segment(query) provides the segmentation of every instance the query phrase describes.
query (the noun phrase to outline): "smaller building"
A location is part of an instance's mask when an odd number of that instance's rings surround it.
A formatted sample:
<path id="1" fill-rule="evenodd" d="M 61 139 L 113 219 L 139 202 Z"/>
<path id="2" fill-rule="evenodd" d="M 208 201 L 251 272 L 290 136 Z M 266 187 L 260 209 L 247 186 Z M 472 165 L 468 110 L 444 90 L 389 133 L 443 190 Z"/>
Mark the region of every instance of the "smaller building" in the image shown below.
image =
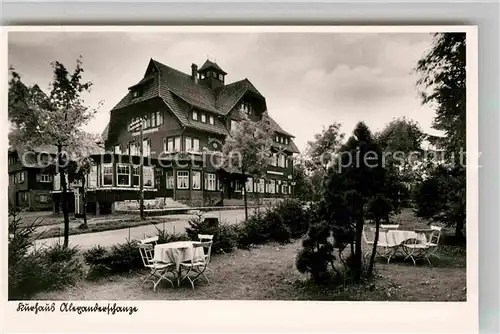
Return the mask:
<path id="1" fill-rule="evenodd" d="M 9 207 L 16 208 L 21 208 L 32 211 L 53 210 L 53 202 L 51 193 L 54 179 L 52 174 L 46 170 L 55 156 L 55 150 L 48 147 L 40 147 L 37 151 L 10 148 L 8 151 L 8 172 L 9 178 L 8 193 Z"/>

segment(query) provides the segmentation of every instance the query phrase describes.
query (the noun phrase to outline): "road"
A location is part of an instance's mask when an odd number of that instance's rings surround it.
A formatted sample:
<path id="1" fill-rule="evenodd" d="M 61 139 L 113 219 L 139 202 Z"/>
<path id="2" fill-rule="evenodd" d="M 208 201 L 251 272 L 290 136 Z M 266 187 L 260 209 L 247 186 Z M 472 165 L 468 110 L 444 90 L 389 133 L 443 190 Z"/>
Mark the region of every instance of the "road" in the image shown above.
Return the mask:
<path id="1" fill-rule="evenodd" d="M 187 214 L 167 215 L 176 220 L 154 225 L 145 225 L 136 227 L 92 233 L 74 235 L 70 235 L 69 240 L 70 245 L 78 246 L 83 250 L 88 249 L 96 245 L 100 245 L 106 247 L 115 244 L 125 242 L 127 238 L 133 239 L 142 239 L 145 234 L 151 236 L 156 235 L 156 227 L 160 229 L 165 228 L 168 232 L 183 233 L 188 225 L 188 220 L 193 216 Z M 217 211 L 207 212 L 204 217 L 218 217 L 220 221 L 230 224 L 236 224 L 244 220 L 244 210 L 229 210 L 225 211 Z M 43 245 L 48 245 L 63 241 L 63 238 L 55 238 L 37 240 L 36 245 L 37 249 Z"/>

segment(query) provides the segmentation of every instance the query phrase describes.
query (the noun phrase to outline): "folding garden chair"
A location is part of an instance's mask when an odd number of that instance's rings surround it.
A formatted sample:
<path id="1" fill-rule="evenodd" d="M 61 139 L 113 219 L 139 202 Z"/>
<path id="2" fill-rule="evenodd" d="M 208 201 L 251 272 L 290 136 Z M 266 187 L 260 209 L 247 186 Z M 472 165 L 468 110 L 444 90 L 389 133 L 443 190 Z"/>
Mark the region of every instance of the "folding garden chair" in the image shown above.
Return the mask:
<path id="1" fill-rule="evenodd" d="M 377 243 L 376 255 L 383 258 L 387 259 L 387 263 L 389 264 L 391 259 L 397 252 L 399 245 L 391 242 L 387 236 L 389 230 L 381 227 L 379 229 L 379 237 Z M 365 242 L 370 248 L 365 252 L 364 256 L 367 257 L 371 255 L 373 249 L 373 245 L 375 240 L 376 228 L 370 227 L 367 232 L 364 228 L 363 231 L 363 238 Z"/>
<path id="2" fill-rule="evenodd" d="M 426 259 L 431 266 L 430 256 L 433 256 L 439 259 L 439 256 L 435 253 L 437 249 L 439 242 L 442 227 L 432 226 L 431 225 L 430 229 L 419 229 L 415 230 L 415 231 L 419 237 L 417 239 L 406 242 L 403 246 L 405 251 L 407 255 L 404 259 L 411 258 L 415 266 L 417 260 L 422 259 Z"/>
<path id="3" fill-rule="evenodd" d="M 183 262 L 179 264 L 182 271 L 184 269 L 188 271 L 181 280 L 182 281 L 187 278 L 191 284 L 193 290 L 194 292 L 194 282 L 203 276 L 209 285 L 210 282 L 204 273 L 205 273 L 208 265 L 207 258 L 210 259 L 210 253 L 212 245 L 212 240 L 207 242 L 197 242 L 192 244 L 195 249 L 201 247 L 207 249 L 207 253 L 204 258 L 198 259 L 193 258 L 188 262 Z M 195 274 L 194 278 L 190 277 L 191 272 Z"/>
<path id="4" fill-rule="evenodd" d="M 206 234 L 198 234 L 199 241 L 202 242 L 210 241 L 213 242 L 214 235 Z M 207 262 L 207 266 L 206 271 L 210 273 L 211 274 L 213 274 L 212 270 L 208 266 L 210 262 L 211 250 L 211 245 L 210 247 L 205 253 L 205 261 Z"/>
<path id="5" fill-rule="evenodd" d="M 154 244 L 154 245 L 158 242 L 159 238 L 158 236 L 148 237 L 147 238 L 145 234 L 144 237 L 144 239 L 140 240 L 140 243 L 145 244 Z"/>
<path id="6" fill-rule="evenodd" d="M 150 273 L 148 277 L 144 281 L 141 287 L 143 287 L 145 283 L 149 281 L 153 283 L 153 290 L 156 291 L 156 288 L 160 282 L 160 281 L 164 279 L 171 283 L 172 287 L 174 287 L 174 283 L 166 276 L 170 269 L 176 266 L 172 263 L 163 263 L 157 262 L 153 260 L 154 256 L 154 246 L 150 244 L 144 243 L 139 243 L 138 245 L 142 261 L 145 267 L 150 269 Z"/>

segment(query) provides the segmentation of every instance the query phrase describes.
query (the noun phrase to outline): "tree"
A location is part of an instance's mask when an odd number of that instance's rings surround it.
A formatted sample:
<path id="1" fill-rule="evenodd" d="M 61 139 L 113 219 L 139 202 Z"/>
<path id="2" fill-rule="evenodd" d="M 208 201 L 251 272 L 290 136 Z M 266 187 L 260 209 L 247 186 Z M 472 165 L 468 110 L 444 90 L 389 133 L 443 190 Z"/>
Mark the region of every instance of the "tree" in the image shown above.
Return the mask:
<path id="1" fill-rule="evenodd" d="M 394 119 L 383 128 L 383 130 L 375 135 L 376 140 L 382 148 L 384 157 L 383 160 L 384 165 L 390 167 L 389 170 L 394 173 L 392 176 L 398 178 L 401 183 L 406 186 L 395 189 L 398 203 L 393 203 L 395 208 L 399 208 L 399 203 L 408 201 L 410 197 L 409 189 L 419 181 L 421 177 L 419 167 L 424 160 L 422 145 L 425 136 L 418 123 L 405 117 Z"/>
<path id="2" fill-rule="evenodd" d="M 462 185 L 465 178 L 465 169 L 460 167 L 438 166 L 431 170 L 429 176 L 419 184 L 415 192 L 416 214 L 420 217 L 445 224 L 447 226 L 455 226 L 455 236 L 459 242 L 465 241 L 463 231 L 466 218 L 466 188 Z"/>
<path id="3" fill-rule="evenodd" d="M 294 168 L 292 174 L 292 181 L 296 183 L 293 189 L 293 197 L 299 199 L 303 201 L 311 201 L 313 198 L 312 194 L 313 192 L 313 186 L 310 178 L 309 178 L 305 164 L 299 160 L 294 160 Z"/>
<path id="4" fill-rule="evenodd" d="M 340 132 L 341 125 L 338 123 L 332 123 L 329 127 L 314 135 L 314 140 L 307 143 L 307 147 L 305 153 L 304 165 L 310 177 L 312 188 L 312 199 L 316 201 L 320 199 L 322 183 L 327 174 L 328 168 L 336 159 L 336 155 L 341 146 L 344 139 L 344 134 Z"/>
<path id="5" fill-rule="evenodd" d="M 13 127 L 9 137 L 14 146 L 35 148 L 41 145 L 54 145 L 57 149 L 57 157 L 56 166 L 60 176 L 62 192 L 61 196 L 62 208 L 64 219 L 64 247 L 68 247 L 69 237 L 69 218 L 67 196 L 66 169 L 70 159 L 68 148 L 74 152 L 78 152 L 85 149 L 82 145 L 85 134 L 80 128 L 88 123 L 95 114 L 96 110 L 85 105 L 83 99 L 84 94 L 90 92 L 92 83 L 83 81 L 82 75 L 84 71 L 82 67 L 82 61 L 79 57 L 74 70 L 71 74 L 63 64 L 57 61 L 52 63 L 53 71 L 53 78 L 50 92 L 48 96 L 36 85 L 29 87 L 23 83 L 19 74 L 12 68 L 9 86 L 9 119 Z"/>
<path id="6" fill-rule="evenodd" d="M 83 212 L 83 228 L 88 228 L 87 221 L 87 199 L 88 177 L 92 168 L 95 164 L 95 161 L 91 157 L 85 156 L 77 160 L 73 160 L 69 163 L 68 168 L 68 181 L 73 182 L 77 181 L 77 182 L 81 183 L 82 194 Z"/>
<path id="7" fill-rule="evenodd" d="M 465 171 L 466 115 L 466 33 L 436 33 L 434 37 L 432 49 L 419 60 L 415 69 L 420 76 L 417 85 L 420 89 L 422 103 L 431 105 L 436 111 L 436 116 L 433 123 L 433 127 L 444 132 L 446 136 L 440 140 L 441 147 L 445 150 L 447 163 L 452 166 L 447 169 L 438 168 L 435 172 L 431 172 L 431 179 L 419 188 L 422 193 L 416 196 L 423 200 L 429 186 L 439 184 L 449 191 L 453 191 L 453 194 L 447 194 L 446 203 L 432 206 L 433 210 L 420 206 L 417 210 L 417 214 L 425 212 L 424 217 L 430 217 L 435 220 L 441 220 L 445 217 L 453 220 L 445 222 L 449 225 L 455 225 L 457 238 L 464 239 L 463 230 L 465 222 L 465 203 L 466 175 Z M 450 172 L 450 178 L 442 177 L 446 171 Z M 426 201 L 417 201 L 417 205 L 425 205 Z M 442 182 L 450 183 L 446 185 Z"/>
<path id="8" fill-rule="evenodd" d="M 245 185 L 248 177 L 258 178 L 262 176 L 266 168 L 271 162 L 271 151 L 273 132 L 270 127 L 270 124 L 265 113 L 261 120 L 257 122 L 250 120 L 246 114 L 242 113 L 242 118 L 238 123 L 235 129 L 232 129 L 230 135 L 226 139 L 222 149 L 225 159 L 225 168 L 232 172 L 241 173 L 243 185 Z M 248 219 L 247 192 L 244 186 L 244 194 L 245 219 Z"/>
<path id="9" fill-rule="evenodd" d="M 339 151 L 339 158 L 336 165 L 330 169 L 325 187 L 321 206 L 324 219 L 331 220 L 333 236 L 338 244 L 351 244 L 351 259 L 349 263 L 352 267 L 355 281 L 359 283 L 362 273 L 362 249 L 361 249 L 364 220 L 368 215 L 367 206 L 374 197 L 379 196 L 387 190 L 387 172 L 382 163 L 382 150 L 376 142 L 367 126 L 361 121 L 356 127 L 352 135 Z"/>
<path id="10" fill-rule="evenodd" d="M 314 169 L 319 168 L 326 172 L 328 168 L 329 164 L 331 164 L 335 157 L 336 153 L 340 147 L 344 138 L 344 134 L 340 132 L 341 123 L 333 123 L 327 128 L 322 130 L 322 132 L 314 135 L 314 141 L 309 141 L 307 144 L 306 153 L 309 158 L 309 168 Z"/>
<path id="11" fill-rule="evenodd" d="M 433 123 L 433 127 L 444 132 L 446 136 L 443 140 L 443 145 L 452 160 L 452 153 L 458 159 L 457 153 L 464 149 L 466 144 L 466 33 L 435 33 L 432 48 L 418 62 L 415 70 L 420 76 L 417 85 L 420 89 L 422 103 L 429 104 L 435 108 L 436 116 Z"/>
<path id="12" fill-rule="evenodd" d="M 383 218 L 387 217 L 387 216 L 393 209 L 390 203 L 384 195 L 378 195 L 373 198 L 369 201 L 367 211 L 368 217 L 372 219 L 375 223 L 375 236 L 371 254 L 370 259 L 368 270 L 368 277 L 372 277 L 377 246 L 378 246 L 379 233 L 380 229 L 380 224 Z"/>

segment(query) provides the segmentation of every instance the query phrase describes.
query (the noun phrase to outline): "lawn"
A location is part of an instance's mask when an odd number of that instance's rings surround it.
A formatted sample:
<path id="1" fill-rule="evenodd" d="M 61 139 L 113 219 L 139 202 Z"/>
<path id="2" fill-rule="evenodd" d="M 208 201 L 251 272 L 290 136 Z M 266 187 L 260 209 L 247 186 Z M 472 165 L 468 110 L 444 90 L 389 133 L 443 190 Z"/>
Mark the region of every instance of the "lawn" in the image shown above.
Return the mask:
<path id="1" fill-rule="evenodd" d="M 295 257 L 301 246 L 299 241 L 287 245 L 269 244 L 250 250 L 238 250 L 234 253 L 213 257 L 210 266 L 214 273 L 209 284 L 198 280 L 194 293 L 188 282 L 175 289 L 166 283 L 153 292 L 151 287 L 147 285 L 141 290 L 141 283 L 147 273 L 143 272 L 120 276 L 109 277 L 97 282 L 81 281 L 75 286 L 62 291 L 55 291 L 37 294 L 33 299 L 50 300 L 181 300 L 198 299 L 213 300 L 217 299 L 232 300 L 305 300 L 416 301 L 466 301 L 466 285 L 465 252 L 455 247 L 445 246 L 440 249 L 441 260 L 432 265 L 422 264 L 415 266 L 410 262 L 397 261 L 388 265 L 382 261 L 377 262 L 376 269 L 378 276 L 374 283 L 357 286 L 341 287 L 317 287 L 307 281 L 307 276 L 299 273 L 295 268 Z"/>

